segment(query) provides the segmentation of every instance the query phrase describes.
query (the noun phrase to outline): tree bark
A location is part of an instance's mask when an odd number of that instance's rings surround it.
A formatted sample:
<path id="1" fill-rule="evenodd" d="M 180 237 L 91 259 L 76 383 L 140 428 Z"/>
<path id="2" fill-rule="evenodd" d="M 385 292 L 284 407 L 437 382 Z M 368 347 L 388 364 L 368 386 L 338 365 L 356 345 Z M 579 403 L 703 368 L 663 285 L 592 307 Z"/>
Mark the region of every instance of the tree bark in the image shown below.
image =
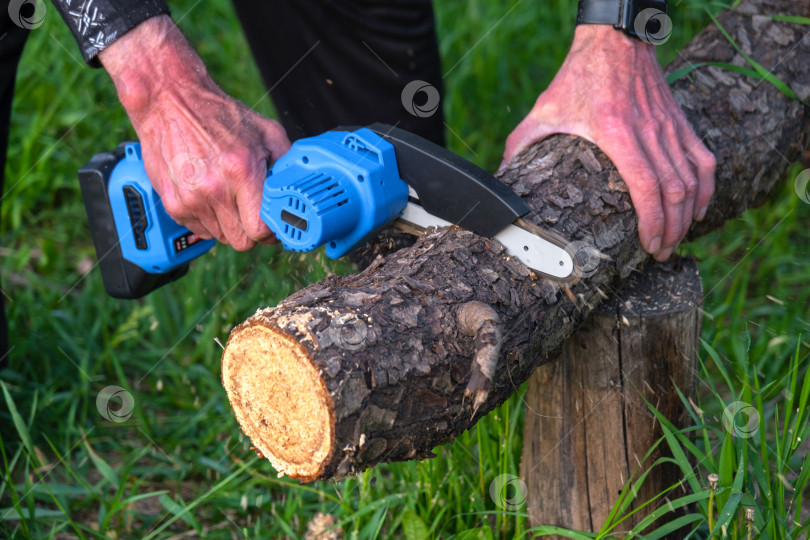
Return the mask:
<path id="1" fill-rule="evenodd" d="M 517 260 L 505 256 L 499 243 L 453 227 L 427 233 L 412 246 L 378 258 L 357 275 L 331 276 L 290 296 L 275 308 L 262 309 L 232 331 L 223 355 L 221 376 L 240 427 L 279 472 L 304 481 L 346 476 L 382 462 L 432 457 L 431 448 L 456 437 L 504 400 L 580 326 L 594 307 L 618 290 L 648 259 L 637 240 L 637 223 L 626 186 L 608 159 L 595 146 L 574 137 L 557 135 L 536 144 L 509 164 L 501 176 L 533 209 L 526 219 L 568 239 L 595 246 L 601 254 L 595 271 L 569 288 L 539 278 Z M 690 237 L 701 235 L 765 201 L 784 176 L 786 168 L 809 146 L 810 132 L 804 104 L 787 97 L 771 84 L 705 65 L 673 84 L 673 93 L 697 133 L 717 158 L 716 192 L 705 220 L 690 229 Z M 755 13 L 810 16 L 810 3 L 791 0 L 751 0 L 718 19 L 744 52 L 790 86 L 804 101 L 810 97 L 810 43 L 805 25 L 771 20 Z M 459 311 L 472 301 L 493 307 L 501 335 L 499 363 L 470 386 L 473 360 L 490 342 L 491 333 L 482 327 L 472 333 L 459 322 Z M 694 63 L 712 61 L 748 65 L 717 28 L 710 25 L 683 50 L 669 72 Z"/>
<path id="2" fill-rule="evenodd" d="M 626 496 L 633 503 L 617 519 L 637 510 L 619 526 L 619 531 L 630 531 L 655 509 L 684 494 L 683 473 L 675 463 L 652 464 L 663 456 L 672 457 L 664 443 L 645 458 L 646 454 L 664 434 L 647 404 L 651 404 L 678 428 L 685 428 L 692 422 L 678 392 L 694 400 L 697 383 L 697 354 L 701 329 L 702 286 L 696 263 L 683 260 L 648 265 L 642 273 L 634 273 L 620 295 L 602 303 L 562 348 L 559 358 L 537 368 L 528 381 L 520 478 L 528 485 L 525 500 L 531 526 L 554 525 L 586 531 L 599 531 L 629 480 L 636 481 L 644 470 L 651 469 L 637 493 Z M 675 486 L 673 490 L 651 504 L 644 504 Z"/>

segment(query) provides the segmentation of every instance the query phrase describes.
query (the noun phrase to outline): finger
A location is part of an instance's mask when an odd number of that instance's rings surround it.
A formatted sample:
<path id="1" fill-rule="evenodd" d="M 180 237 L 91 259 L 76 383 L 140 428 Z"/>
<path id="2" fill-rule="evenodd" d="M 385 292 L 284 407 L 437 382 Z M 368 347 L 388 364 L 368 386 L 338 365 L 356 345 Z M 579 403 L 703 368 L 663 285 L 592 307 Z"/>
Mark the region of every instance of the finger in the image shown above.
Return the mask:
<path id="1" fill-rule="evenodd" d="M 261 218 L 260 214 L 264 184 L 267 174 L 267 158 L 263 155 L 254 161 L 253 171 L 249 179 L 245 179 L 236 185 L 233 208 L 237 215 L 241 226 L 246 237 L 255 243 L 269 244 L 274 242 L 274 235 Z"/>
<path id="2" fill-rule="evenodd" d="M 684 188 L 685 192 L 681 217 L 681 236 L 677 239 L 676 246 L 681 241 L 688 231 L 693 219 L 698 182 L 695 170 L 691 161 L 690 161 L 681 144 L 681 140 L 682 136 L 677 129 L 674 124 L 667 124 L 666 128 L 667 138 L 667 142 L 666 147 L 670 160 L 674 165 L 674 171 Z"/>
<path id="3" fill-rule="evenodd" d="M 188 206 L 185 205 L 181 198 L 183 194 L 170 182 L 171 189 L 164 191 L 161 197 L 161 203 L 165 211 L 176 223 L 187 228 L 196 235 L 203 239 L 209 239 L 217 237 L 193 212 L 190 212 Z"/>
<path id="4" fill-rule="evenodd" d="M 198 189 L 190 190 L 182 190 L 177 193 L 177 197 L 173 202 L 173 207 L 175 204 L 182 215 L 174 219 L 202 238 L 216 238 L 220 243 L 229 244 L 228 238 L 224 235 L 217 219 L 216 214 L 206 200 L 206 190 L 210 183 L 205 180 Z"/>
<path id="5" fill-rule="evenodd" d="M 628 133 L 623 136 L 612 137 L 600 145 L 616 166 L 620 174 L 628 186 L 632 202 L 638 217 L 639 239 L 646 252 L 653 254 L 662 249 L 665 221 L 658 178 L 654 168 L 647 155 L 640 143 L 632 133 Z"/>
<path id="6" fill-rule="evenodd" d="M 675 166 L 660 146 L 660 139 L 648 141 L 645 149 L 649 159 L 654 168 L 654 174 L 658 180 L 661 204 L 664 217 L 664 226 L 661 249 L 653 254 L 658 261 L 666 260 L 677 246 L 682 236 L 683 230 L 683 212 L 686 195 L 685 186 L 676 172 Z"/>
<path id="7" fill-rule="evenodd" d="M 255 245 L 247 236 L 242 225 L 236 205 L 236 197 L 234 192 L 245 182 L 234 175 L 245 173 L 238 163 L 241 155 L 246 157 L 247 153 L 235 152 L 228 152 L 222 166 L 216 173 L 220 176 L 216 179 L 209 179 L 201 190 L 200 194 L 204 199 L 204 207 L 197 212 L 201 219 L 215 221 L 221 234 L 221 241 L 231 246 L 238 251 L 244 251 Z"/>
<path id="8" fill-rule="evenodd" d="M 707 149 L 687 123 L 682 131 L 685 132 L 683 138 L 684 146 L 687 152 L 689 160 L 693 163 L 697 171 L 697 175 L 698 184 L 693 215 L 695 220 L 699 221 L 704 218 L 709 204 L 715 188 L 716 157 Z"/>
<path id="9" fill-rule="evenodd" d="M 215 238 L 215 236 L 198 220 L 193 220 L 188 224 L 182 224 L 187 228 L 194 234 L 202 239 L 207 240 Z"/>
<path id="10" fill-rule="evenodd" d="M 268 171 L 276 161 L 290 149 L 291 145 L 284 128 L 279 122 L 260 117 L 260 126 L 264 135 L 264 143 L 268 156 L 261 163 L 261 180 L 257 185 L 258 189 L 254 192 L 244 191 L 237 194 L 237 204 L 240 211 L 240 215 L 248 236 L 257 242 L 264 245 L 271 245 L 278 242 L 277 238 L 261 218 L 260 211 L 260 204 L 255 206 L 251 201 L 262 201 L 264 183 L 266 179 Z"/>
<path id="11" fill-rule="evenodd" d="M 208 200 L 212 211 L 212 213 L 216 218 L 225 238 L 227 239 L 227 243 L 237 251 L 246 251 L 255 246 L 256 242 L 247 235 L 239 214 L 236 204 L 236 198 L 233 193 L 221 198 Z"/>
<path id="12" fill-rule="evenodd" d="M 261 218 L 260 210 L 261 200 L 261 190 L 256 196 L 252 196 L 248 193 L 244 191 L 237 195 L 237 205 L 239 212 L 241 222 L 247 237 L 254 242 L 267 245 L 275 243 L 276 239 L 273 233 Z"/>
<path id="13" fill-rule="evenodd" d="M 202 239 L 206 240 L 211 239 L 216 237 L 197 219 L 193 218 L 186 218 L 182 220 L 183 221 L 175 219 L 177 223 L 189 229 L 193 233 Z"/>
<path id="14" fill-rule="evenodd" d="M 264 146 L 269 152 L 271 159 L 271 163 L 278 159 L 288 151 L 291 145 L 284 128 L 279 122 L 259 116 L 258 125 L 262 132 L 264 141 Z"/>
<path id="15" fill-rule="evenodd" d="M 224 244 L 230 244 L 229 239 L 224 234 L 213 210 L 209 206 L 209 208 L 195 212 L 202 229 L 206 231 L 208 236 L 215 238 L 220 242 Z M 189 228 L 199 236 L 203 237 L 190 227 Z"/>
<path id="16" fill-rule="evenodd" d="M 258 240 L 265 240 L 270 233 L 261 221 L 259 214 L 261 206 L 263 184 L 267 174 L 266 151 L 262 148 L 234 147 L 222 153 L 219 157 L 219 172 L 224 181 L 211 185 L 212 190 L 209 194 L 210 204 L 216 209 L 215 213 L 223 230 L 232 246 L 236 249 L 242 251 L 253 247 Z"/>

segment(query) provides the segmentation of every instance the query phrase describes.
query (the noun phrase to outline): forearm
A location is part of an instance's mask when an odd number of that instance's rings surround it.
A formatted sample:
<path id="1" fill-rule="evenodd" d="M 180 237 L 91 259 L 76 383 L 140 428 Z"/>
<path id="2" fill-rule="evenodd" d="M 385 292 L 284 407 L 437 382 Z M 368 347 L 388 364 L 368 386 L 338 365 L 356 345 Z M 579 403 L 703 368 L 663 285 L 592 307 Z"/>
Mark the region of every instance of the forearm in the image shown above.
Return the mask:
<path id="1" fill-rule="evenodd" d="M 656 52 L 654 46 L 629 36 L 609 26 L 603 25 L 581 25 L 576 28 L 573 42 L 566 61 L 574 57 L 583 58 L 579 53 L 586 53 L 590 59 L 589 63 L 600 63 L 605 62 L 616 67 L 631 66 L 637 60 L 656 60 Z"/>
<path id="2" fill-rule="evenodd" d="M 202 61 L 173 22 L 168 16 L 162 15 L 144 21 L 99 54 L 98 58 L 113 79 L 120 101 L 134 122 L 146 116 L 152 108 L 164 100 L 176 98 L 179 93 L 191 89 L 198 94 L 204 90 L 215 91 L 219 90 L 210 78 Z"/>
<path id="3" fill-rule="evenodd" d="M 71 30 L 79 46 L 83 57 L 91 66 L 99 67 L 97 55 L 141 23 L 146 20 L 156 16 L 169 14 L 169 8 L 163 0 L 127 0 L 126 7 L 122 7 L 123 2 L 112 2 L 108 0 L 97 0 L 90 2 L 82 0 L 53 0 L 53 4 Z"/>

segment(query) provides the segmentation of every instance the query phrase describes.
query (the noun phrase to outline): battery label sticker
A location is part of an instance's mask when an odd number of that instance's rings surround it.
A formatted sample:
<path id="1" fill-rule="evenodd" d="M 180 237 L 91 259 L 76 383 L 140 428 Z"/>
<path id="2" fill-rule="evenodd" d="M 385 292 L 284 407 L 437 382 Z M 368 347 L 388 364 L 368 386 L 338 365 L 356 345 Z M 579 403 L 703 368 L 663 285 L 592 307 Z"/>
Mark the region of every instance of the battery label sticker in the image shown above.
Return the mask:
<path id="1" fill-rule="evenodd" d="M 174 245 L 175 253 L 179 253 L 202 240 L 201 238 L 192 232 L 188 232 L 174 240 Z"/>

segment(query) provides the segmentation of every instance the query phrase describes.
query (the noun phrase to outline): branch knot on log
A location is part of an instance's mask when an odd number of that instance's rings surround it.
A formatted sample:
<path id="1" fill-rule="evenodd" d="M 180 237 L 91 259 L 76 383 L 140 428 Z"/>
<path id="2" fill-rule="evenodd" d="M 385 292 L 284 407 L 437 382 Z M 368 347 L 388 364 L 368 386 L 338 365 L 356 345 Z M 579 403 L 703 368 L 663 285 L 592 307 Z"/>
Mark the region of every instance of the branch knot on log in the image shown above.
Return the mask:
<path id="1" fill-rule="evenodd" d="M 490 385 L 495 375 L 497 364 L 500 357 L 502 334 L 499 315 L 491 306 L 477 301 L 464 303 L 458 310 L 458 320 L 461 331 L 466 334 L 474 337 L 475 351 L 474 359 L 471 368 L 470 380 L 465 390 L 465 398 L 473 398 L 473 415 L 486 400 Z"/>

